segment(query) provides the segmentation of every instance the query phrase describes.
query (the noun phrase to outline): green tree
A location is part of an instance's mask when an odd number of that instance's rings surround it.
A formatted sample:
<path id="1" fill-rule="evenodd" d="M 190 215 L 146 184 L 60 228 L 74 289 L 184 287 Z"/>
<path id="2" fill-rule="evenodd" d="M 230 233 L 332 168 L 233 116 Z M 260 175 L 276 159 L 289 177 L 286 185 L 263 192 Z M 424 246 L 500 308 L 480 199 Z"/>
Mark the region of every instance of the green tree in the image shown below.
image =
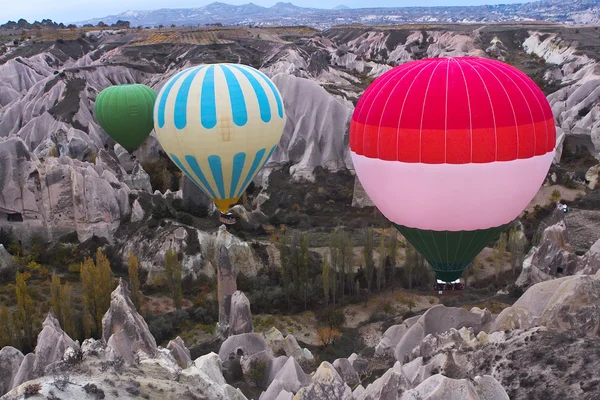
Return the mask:
<path id="1" fill-rule="evenodd" d="M 81 280 L 83 297 L 85 306 L 84 319 L 84 329 L 85 337 L 88 338 L 95 334 L 100 332 L 101 326 L 101 320 L 99 324 L 97 317 L 101 313 L 98 301 L 98 292 L 96 285 L 100 278 L 98 269 L 91 258 L 87 257 L 81 265 L 80 272 L 80 276 Z M 85 321 L 88 316 L 91 321 L 88 327 L 85 326 Z"/>
<path id="2" fill-rule="evenodd" d="M 110 297 L 112 290 L 112 282 L 113 274 L 108 260 L 101 250 L 102 249 L 98 249 L 96 255 L 96 264 L 90 257 L 86 258 L 81 266 L 80 273 L 84 302 L 88 312 L 93 322 L 90 331 L 90 335 L 100 335 L 102 327 L 102 319 L 104 315 L 110 307 Z M 84 320 L 87 318 L 84 314 Z"/>
<path id="3" fill-rule="evenodd" d="M 502 233 L 499 239 L 496 244 L 495 249 L 494 263 L 495 271 L 495 276 L 498 281 L 501 273 L 505 254 L 507 247 L 507 237 L 506 233 Z"/>
<path id="4" fill-rule="evenodd" d="M 172 248 L 167 251 L 165 259 L 165 272 L 170 294 L 174 302 L 176 309 L 181 309 L 183 299 L 182 288 L 182 267 L 178 259 L 178 256 L 176 250 Z"/>
<path id="5" fill-rule="evenodd" d="M 34 326 L 36 315 L 36 308 L 28 292 L 26 281 L 24 275 L 17 271 L 16 276 L 16 282 L 17 312 L 17 316 L 19 324 L 19 327 L 23 333 L 23 346 L 27 351 L 32 350 L 35 344 L 34 330 Z"/>
<path id="6" fill-rule="evenodd" d="M 554 189 L 551 194 L 550 198 L 550 202 L 552 203 L 556 203 L 561 200 L 561 193 L 558 189 Z"/>
<path id="7" fill-rule="evenodd" d="M 109 261 L 100 248 L 96 252 L 96 265 L 99 271 L 99 278 L 98 287 L 99 291 L 98 296 L 98 303 L 100 306 L 101 315 L 99 316 L 100 328 L 101 324 L 102 318 L 110 306 L 110 299 L 111 293 L 114 289 L 112 284 L 113 276 Z"/>
<path id="8" fill-rule="evenodd" d="M 95 321 L 93 317 L 92 318 L 92 314 L 85 303 L 84 302 L 84 307 L 82 313 L 82 315 L 83 339 L 91 338 L 92 337 L 92 333 L 95 328 Z"/>
<path id="9" fill-rule="evenodd" d="M 326 256 L 325 255 L 323 260 L 322 267 L 322 286 L 325 299 L 326 306 L 330 305 L 329 304 L 330 282 L 330 266 Z"/>
<path id="10" fill-rule="evenodd" d="M 339 258 L 341 274 L 342 298 L 344 298 L 344 294 L 347 286 L 350 293 L 354 288 L 352 283 L 353 275 L 352 271 L 354 259 L 353 245 L 351 237 L 345 230 L 341 230 L 338 235 Z"/>
<path id="11" fill-rule="evenodd" d="M 292 277 L 291 270 L 292 264 L 292 260 L 290 248 L 290 240 L 289 236 L 284 231 L 280 231 L 280 232 L 277 236 L 282 274 L 283 289 L 284 291 L 288 308 L 290 307 L 290 288 Z"/>
<path id="12" fill-rule="evenodd" d="M 392 292 L 394 291 L 396 266 L 397 262 L 398 248 L 397 231 L 393 227 L 389 229 L 389 234 L 387 240 L 387 254 L 389 258 L 391 267 L 391 274 Z"/>
<path id="13" fill-rule="evenodd" d="M 380 292 L 382 287 L 385 283 L 385 267 L 387 256 L 387 250 L 385 242 L 386 240 L 385 232 L 382 232 L 379 243 L 378 250 L 379 259 L 377 265 L 377 274 L 376 279 L 377 287 L 377 291 Z"/>
<path id="14" fill-rule="evenodd" d="M 53 272 L 51 280 L 50 290 L 51 296 L 51 308 L 54 315 L 62 326 L 62 316 L 61 307 L 62 303 L 61 299 L 62 289 L 60 278 Z"/>
<path id="15" fill-rule="evenodd" d="M 251 361 L 249 370 L 248 371 L 248 377 L 251 382 L 257 387 L 261 386 L 266 376 L 267 370 L 267 365 L 264 359 L 256 359 Z"/>
<path id="16" fill-rule="evenodd" d="M 61 289 L 61 298 L 60 296 L 61 304 L 60 308 L 61 314 L 61 325 L 63 329 L 73 340 L 76 336 L 75 318 L 73 304 L 73 286 L 67 281 Z"/>
<path id="17" fill-rule="evenodd" d="M 373 251 L 374 253 L 374 237 L 372 228 L 365 228 L 363 235 L 363 257 L 365 265 L 365 269 L 367 282 L 367 288 L 369 293 L 371 293 L 371 286 L 373 278 L 374 268 Z"/>
<path id="18" fill-rule="evenodd" d="M 508 240 L 508 249 L 510 253 L 510 261 L 513 274 L 513 277 L 516 276 L 517 267 L 518 268 L 522 265 L 526 243 L 526 239 L 524 234 L 515 226 L 510 230 Z"/>
<path id="19" fill-rule="evenodd" d="M 15 328 L 14 324 L 13 317 L 6 305 L 3 305 L 0 309 L 0 319 L 3 323 L 0 323 L 0 349 L 6 346 L 13 345 L 15 344 Z"/>
<path id="20" fill-rule="evenodd" d="M 330 284 L 330 290 L 334 306 L 336 303 L 336 297 L 338 285 L 338 274 L 340 263 L 340 257 L 338 244 L 338 235 L 337 231 L 333 231 L 330 236 L 329 250 L 330 256 L 330 274 L 329 278 Z"/>
<path id="21" fill-rule="evenodd" d="M 299 266 L 299 272 L 302 289 L 304 300 L 304 309 L 307 310 L 307 298 L 309 283 L 309 246 L 308 237 L 305 233 L 300 236 Z"/>
<path id="22" fill-rule="evenodd" d="M 408 284 L 409 291 L 413 286 L 414 278 L 416 269 L 419 267 L 419 259 L 420 255 L 414 247 L 409 243 L 407 243 L 405 260 L 404 267 L 405 272 Z"/>
<path id="23" fill-rule="evenodd" d="M 128 269 L 129 285 L 131 293 L 131 298 L 137 310 L 141 311 L 142 302 L 142 298 L 141 287 L 139 276 L 139 263 L 137 258 L 131 250 L 128 259 Z"/>

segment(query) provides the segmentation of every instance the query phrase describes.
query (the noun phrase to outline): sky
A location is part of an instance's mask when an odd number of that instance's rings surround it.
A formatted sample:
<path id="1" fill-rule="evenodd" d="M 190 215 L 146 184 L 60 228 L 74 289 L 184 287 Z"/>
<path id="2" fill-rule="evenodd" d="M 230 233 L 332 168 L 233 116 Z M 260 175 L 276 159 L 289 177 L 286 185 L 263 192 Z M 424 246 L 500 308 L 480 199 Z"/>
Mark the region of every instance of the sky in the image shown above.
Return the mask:
<path id="1" fill-rule="evenodd" d="M 164 8 L 182 8 L 199 7 L 214 2 L 214 0 L 50 0 L 0 0 L 0 23 L 23 18 L 31 22 L 48 18 L 54 21 L 66 23 L 117 14 L 129 10 L 146 10 Z M 409 6 L 470 5 L 520 3 L 528 0 L 290 0 L 294 5 L 305 7 L 332 8 L 341 4 L 354 8 L 365 7 L 392 7 Z M 268 7 L 273 5 L 279 0 L 253 0 L 254 4 Z M 221 0 L 222 2 L 232 4 L 248 4 L 251 0 Z"/>

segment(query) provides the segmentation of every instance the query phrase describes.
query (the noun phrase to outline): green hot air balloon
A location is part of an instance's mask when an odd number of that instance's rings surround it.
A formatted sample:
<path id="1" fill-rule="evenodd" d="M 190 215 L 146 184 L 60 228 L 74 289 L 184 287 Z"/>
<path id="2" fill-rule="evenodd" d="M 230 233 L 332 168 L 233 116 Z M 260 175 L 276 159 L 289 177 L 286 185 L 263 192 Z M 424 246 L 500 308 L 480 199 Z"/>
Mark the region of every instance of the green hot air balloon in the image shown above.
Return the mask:
<path id="1" fill-rule="evenodd" d="M 109 136 L 131 153 L 137 149 L 149 135 L 154 126 L 153 119 L 153 109 L 157 94 L 150 88 L 142 84 L 124 84 L 109 87 L 101 91 L 97 97 L 94 110 L 98 121 Z"/>

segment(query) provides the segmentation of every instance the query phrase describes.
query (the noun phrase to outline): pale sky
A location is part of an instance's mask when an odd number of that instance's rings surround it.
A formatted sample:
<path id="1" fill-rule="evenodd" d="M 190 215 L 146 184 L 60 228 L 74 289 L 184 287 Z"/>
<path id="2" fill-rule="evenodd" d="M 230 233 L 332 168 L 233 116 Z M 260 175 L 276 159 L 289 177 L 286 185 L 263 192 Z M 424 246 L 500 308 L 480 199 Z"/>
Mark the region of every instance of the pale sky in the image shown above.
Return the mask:
<path id="1" fill-rule="evenodd" d="M 146 10 L 164 8 L 182 8 L 199 7 L 214 2 L 214 0 L 0 0 L 0 24 L 10 20 L 17 20 L 22 17 L 31 22 L 45 18 L 49 18 L 54 21 L 66 23 L 117 14 L 129 10 Z M 305 7 L 332 8 L 341 4 L 354 8 L 363 7 L 389 7 L 412 6 L 466 5 L 499 4 L 527 2 L 527 0 L 295 0 L 291 0 L 294 5 Z M 274 5 L 279 0 L 253 0 L 252 2 L 259 5 L 268 7 Z M 251 0 L 221 0 L 222 2 L 232 4 L 247 4 Z"/>

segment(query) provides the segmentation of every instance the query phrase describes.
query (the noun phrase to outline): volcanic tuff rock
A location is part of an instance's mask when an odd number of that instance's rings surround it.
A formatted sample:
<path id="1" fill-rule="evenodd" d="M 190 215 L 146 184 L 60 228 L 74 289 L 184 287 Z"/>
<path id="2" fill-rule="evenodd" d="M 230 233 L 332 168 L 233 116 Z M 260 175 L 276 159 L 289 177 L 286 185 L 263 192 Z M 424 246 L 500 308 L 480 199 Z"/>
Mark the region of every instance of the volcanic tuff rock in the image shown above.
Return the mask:
<path id="1" fill-rule="evenodd" d="M 324 400 L 328 399 L 345 400 L 349 400 L 353 399 L 352 391 L 349 386 L 345 383 L 336 370 L 331 364 L 326 361 L 322 363 L 314 374 L 309 385 L 300 389 L 298 393 L 294 397 L 295 400 Z"/>
<path id="2" fill-rule="evenodd" d="M 269 164 L 281 164 L 290 162 L 294 165 L 289 172 L 297 178 L 313 179 L 312 172 L 318 165 L 334 171 L 343 168 L 353 168 L 347 143 L 347 137 L 349 121 L 353 109 L 331 97 L 321 86 L 311 80 L 280 74 L 273 77 L 273 81 L 281 92 L 286 110 L 287 120 L 283 135 L 277 148 L 270 159 Z"/>
<path id="3" fill-rule="evenodd" d="M 96 95 L 108 85 L 126 83 L 145 83 L 157 90 L 175 73 L 186 67 L 203 62 L 229 61 L 254 65 L 256 60 L 262 60 L 261 69 L 272 77 L 283 94 L 288 120 L 282 140 L 269 165 L 256 180 L 266 186 L 269 172 L 285 163 L 292 163 L 291 174 L 296 178 L 313 178 L 313 169 L 318 166 L 331 170 L 352 168 L 347 145 L 348 121 L 358 96 L 370 81 L 399 63 L 430 56 L 484 55 L 486 49 L 494 57 L 510 57 L 516 64 L 546 84 L 558 124 L 567 135 L 583 135 L 596 144 L 598 92 L 594 83 L 600 77 L 594 56 L 597 35 L 592 28 L 579 28 L 586 44 L 582 47 L 576 43 L 577 34 L 570 28 L 558 34 L 554 26 L 539 25 L 526 27 L 484 26 L 454 26 L 418 29 L 336 28 L 317 33 L 298 34 L 297 39 L 278 37 L 273 40 L 233 40 L 219 48 L 178 43 L 164 52 L 158 45 L 131 46 L 145 32 L 117 31 L 95 32 L 73 41 L 32 43 L 28 41 L 0 59 L 1 90 L 0 101 L 0 137 L 8 138 L 0 146 L 0 171 L 7 171 L 0 178 L 3 195 L 0 199 L 0 225 L 12 227 L 23 240 L 31 232 L 38 232 L 53 240 L 66 233 L 77 232 L 81 241 L 95 235 L 112 239 L 124 221 L 140 222 L 145 217 L 138 206 L 127 201 L 131 191 L 150 191 L 149 177 L 120 146 L 114 144 L 95 121 L 93 107 Z M 152 134 L 145 144 L 135 152 L 136 160 L 143 163 L 155 159 L 161 147 Z M 184 180 L 184 204 L 196 197 L 203 206 L 210 203 Z M 358 190 L 355 205 L 368 205 L 367 199 L 359 200 Z M 545 64 L 536 62 L 538 55 L 546 60 Z M 266 195 L 276 187 L 263 188 Z"/>
<path id="4" fill-rule="evenodd" d="M 18 350 L 10 346 L 6 346 L 0 350 L 0 397 L 12 389 L 15 377 L 16 374 L 24 358 L 23 354 Z"/>
<path id="5" fill-rule="evenodd" d="M 580 335 L 592 334 L 598 331 L 600 324 L 600 271 L 594 275 L 583 275 L 569 276 L 538 283 L 529 288 L 512 306 L 505 309 L 498 315 L 491 328 L 491 332 L 514 329 L 526 329 L 537 326 L 545 326 L 557 331 L 568 332 Z"/>
<path id="6" fill-rule="evenodd" d="M 537 283 L 569 275 L 594 275 L 600 268 L 600 239 L 597 240 L 583 256 L 577 256 L 569 242 L 569 232 L 573 229 L 567 227 L 568 221 L 561 210 L 555 211 L 559 222 L 546 228 L 543 232 L 539 243 L 531 249 L 524 259 L 522 271 L 515 284 L 522 287 L 529 287 Z"/>
<path id="7" fill-rule="evenodd" d="M 24 382 L 44 376 L 47 372 L 47 368 L 51 368 L 56 363 L 62 360 L 63 355 L 68 348 L 79 350 L 79 345 L 70 338 L 62 329 L 59 323 L 52 314 L 48 314 L 42 325 L 43 329 L 38 335 L 36 348 L 33 353 L 27 354 L 16 371 L 11 389 L 20 385 Z"/>
<path id="8" fill-rule="evenodd" d="M 200 357 L 189 367 L 182 369 L 174 363 L 169 363 L 162 352 L 157 359 L 152 359 L 142 354 L 139 364 L 134 365 L 114 359 L 114 354 L 103 342 L 90 339 L 82 344 L 83 360 L 77 363 L 63 361 L 55 364 L 48 375 L 20 385 L 4 396 L 3 399 L 10 400 L 21 399 L 29 386 L 40 384 L 39 395 L 52 398 L 60 394 L 61 398 L 80 399 L 120 398 L 135 399 L 142 397 L 171 399 L 192 398 L 223 400 L 247 400 L 240 391 L 225 383 L 217 356 L 213 353 Z"/>
<path id="9" fill-rule="evenodd" d="M 129 291 L 126 283 L 120 279 L 119 286 L 111 293 L 111 304 L 109 309 L 102 319 L 102 339 L 117 355 L 122 357 L 125 361 L 130 363 L 134 361 L 137 352 L 142 351 L 149 356 L 155 356 L 158 350 L 155 339 L 149 331 L 147 323 L 136 310 L 134 305 L 129 296 Z"/>
<path id="10" fill-rule="evenodd" d="M 470 312 L 461 308 L 449 308 L 442 305 L 436 305 L 428 310 L 413 324 L 404 332 L 398 330 L 395 334 L 402 335 L 398 341 L 394 351 L 395 358 L 402 363 L 407 359 L 411 360 L 411 353 L 413 349 L 423 338 L 429 334 L 441 333 L 453 328 L 458 329 L 464 327 L 473 327 L 474 331 L 478 332 L 486 329 L 492 319 L 491 315 L 488 311 L 480 313 L 476 312 Z"/>
<path id="11" fill-rule="evenodd" d="M 185 345 L 185 344 L 179 335 L 175 340 L 171 340 L 168 344 L 166 348 L 168 349 L 175 360 L 182 368 L 188 367 L 192 363 L 191 356 L 189 349 Z"/>
<path id="12" fill-rule="evenodd" d="M 2 244 L 0 244 L 0 277 L 7 277 L 13 274 L 16 270 L 17 265 L 12 255 L 6 250 Z"/>
<path id="13" fill-rule="evenodd" d="M 574 273 L 577 267 L 578 259 L 568 241 L 566 224 L 564 220 L 545 229 L 538 245 L 533 247 L 525 257 L 523 264 L 522 271 L 516 282 L 516 286 L 530 286 L 534 284 L 552 278 L 550 277 L 569 275 Z"/>
<path id="14" fill-rule="evenodd" d="M 232 295 L 230 301 L 229 335 L 235 335 L 245 333 L 249 333 L 253 331 L 253 324 L 251 310 L 249 301 L 243 292 L 237 290 Z"/>

